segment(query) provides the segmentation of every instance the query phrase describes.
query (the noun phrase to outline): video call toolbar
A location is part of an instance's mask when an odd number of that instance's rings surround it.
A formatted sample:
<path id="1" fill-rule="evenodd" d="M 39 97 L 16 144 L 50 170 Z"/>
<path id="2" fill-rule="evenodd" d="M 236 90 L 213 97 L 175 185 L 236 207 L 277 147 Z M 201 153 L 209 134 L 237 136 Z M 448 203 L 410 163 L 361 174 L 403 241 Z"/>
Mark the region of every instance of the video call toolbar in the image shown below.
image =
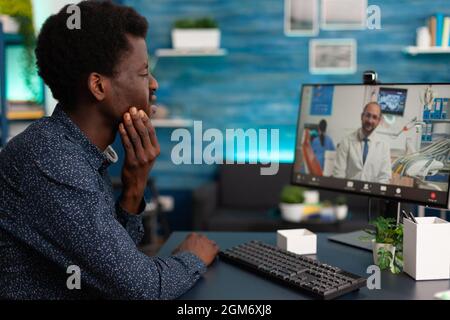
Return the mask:
<path id="1" fill-rule="evenodd" d="M 448 196 L 447 192 L 430 190 L 418 189 L 419 188 L 375 183 L 355 180 L 351 180 L 329 177 L 319 177 L 311 175 L 296 173 L 294 173 L 294 183 L 310 187 L 316 187 L 337 190 L 375 197 L 384 197 L 396 199 L 399 201 L 410 201 L 412 198 L 416 202 L 428 205 L 433 205 L 437 207 L 446 207 Z"/>

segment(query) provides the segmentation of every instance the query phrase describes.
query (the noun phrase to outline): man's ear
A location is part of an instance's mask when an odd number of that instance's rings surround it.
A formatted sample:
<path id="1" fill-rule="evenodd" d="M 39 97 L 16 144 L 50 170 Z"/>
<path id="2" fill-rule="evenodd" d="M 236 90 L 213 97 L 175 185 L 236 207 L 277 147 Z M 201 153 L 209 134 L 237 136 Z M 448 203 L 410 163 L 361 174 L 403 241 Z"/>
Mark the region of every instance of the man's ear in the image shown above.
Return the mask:
<path id="1" fill-rule="evenodd" d="M 106 93 L 107 80 L 105 77 L 98 73 L 92 72 L 94 73 L 89 74 L 87 81 L 88 83 L 88 88 L 90 92 L 95 98 L 95 99 L 99 101 L 103 101 L 105 99 Z"/>
<path id="2" fill-rule="evenodd" d="M 379 120 L 378 124 L 383 124 L 384 122 L 384 118 L 383 114 L 380 114 Z"/>

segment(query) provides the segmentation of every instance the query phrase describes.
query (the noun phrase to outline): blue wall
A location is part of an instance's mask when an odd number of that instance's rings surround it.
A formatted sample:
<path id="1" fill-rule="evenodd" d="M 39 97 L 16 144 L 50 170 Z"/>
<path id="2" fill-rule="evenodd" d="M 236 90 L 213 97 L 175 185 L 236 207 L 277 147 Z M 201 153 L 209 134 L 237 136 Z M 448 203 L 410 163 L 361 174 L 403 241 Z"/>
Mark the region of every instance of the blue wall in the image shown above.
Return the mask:
<path id="1" fill-rule="evenodd" d="M 361 81 L 361 73 L 368 69 L 377 70 L 383 82 L 450 82 L 450 55 L 409 56 L 401 52 L 404 47 L 415 43 L 415 29 L 424 24 L 427 17 L 437 12 L 450 13 L 450 0 L 369 0 L 369 4 L 379 5 L 382 13 L 382 29 L 357 31 L 321 31 L 318 38 L 356 38 L 358 45 L 358 72 L 352 75 L 310 75 L 308 69 L 308 43 L 311 38 L 286 37 L 283 30 L 284 0 L 121 0 L 124 4 L 132 6 L 148 18 L 150 25 L 148 40 L 149 49 L 153 55 L 156 48 L 171 48 L 170 32 L 173 21 L 183 17 L 213 16 L 217 20 L 222 31 L 222 47 L 228 49 L 228 55 L 221 57 L 197 58 L 160 58 L 153 73 L 161 84 L 157 100 L 172 109 L 172 114 L 203 121 L 205 127 L 232 128 L 254 128 L 275 127 L 280 128 L 282 149 L 293 152 L 300 85 L 304 83 L 348 83 Z M 174 166 L 170 160 L 170 130 L 162 129 L 158 132 L 163 148 L 163 153 L 153 173 L 164 188 L 192 188 L 211 178 L 215 169 L 209 166 Z M 292 155 L 284 159 L 292 161 Z"/>

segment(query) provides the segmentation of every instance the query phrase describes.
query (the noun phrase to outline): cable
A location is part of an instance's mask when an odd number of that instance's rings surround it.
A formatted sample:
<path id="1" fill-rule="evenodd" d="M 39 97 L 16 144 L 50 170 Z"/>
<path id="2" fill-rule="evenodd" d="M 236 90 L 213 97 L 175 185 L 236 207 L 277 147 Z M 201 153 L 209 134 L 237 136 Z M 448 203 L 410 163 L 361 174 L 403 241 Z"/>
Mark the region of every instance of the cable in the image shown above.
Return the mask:
<path id="1" fill-rule="evenodd" d="M 424 169 L 428 168 L 433 160 L 439 161 L 441 158 L 445 169 L 450 168 L 450 164 L 448 160 L 449 153 L 450 149 L 450 139 L 441 139 L 417 152 L 397 159 L 392 166 L 392 171 L 401 175 L 405 175 L 408 169 L 414 164 L 421 160 L 430 160 L 425 164 Z"/>

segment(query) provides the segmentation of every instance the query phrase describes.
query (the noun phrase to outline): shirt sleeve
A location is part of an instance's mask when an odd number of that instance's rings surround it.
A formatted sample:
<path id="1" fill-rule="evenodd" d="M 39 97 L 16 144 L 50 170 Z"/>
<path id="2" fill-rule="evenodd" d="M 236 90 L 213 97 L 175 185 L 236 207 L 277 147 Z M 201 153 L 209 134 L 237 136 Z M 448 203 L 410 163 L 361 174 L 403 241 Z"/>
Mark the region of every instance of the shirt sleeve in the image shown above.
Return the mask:
<path id="1" fill-rule="evenodd" d="M 77 265 L 81 271 L 81 288 L 94 289 L 102 298 L 111 299 L 175 299 L 190 289 L 206 270 L 204 263 L 192 253 L 185 252 L 169 257 L 148 257 L 138 250 L 132 238 L 115 217 L 106 199 L 97 192 L 80 184 L 78 179 L 69 177 L 64 181 L 58 181 L 44 173 L 34 175 L 25 188 L 28 202 L 33 204 L 27 214 L 20 217 L 17 225 L 24 229 L 20 234 L 25 235 L 24 241 L 36 251 L 51 261 L 65 274 L 69 265 Z M 60 283 L 65 287 L 67 283 Z"/>
<path id="2" fill-rule="evenodd" d="M 136 245 L 137 245 L 141 242 L 144 235 L 143 219 L 142 215 L 145 210 L 146 204 L 144 199 L 142 199 L 139 209 L 139 214 L 132 214 L 128 212 L 120 206 L 120 199 L 115 203 L 116 213 L 116 217 L 119 222 L 125 229 L 128 233 Z"/>

